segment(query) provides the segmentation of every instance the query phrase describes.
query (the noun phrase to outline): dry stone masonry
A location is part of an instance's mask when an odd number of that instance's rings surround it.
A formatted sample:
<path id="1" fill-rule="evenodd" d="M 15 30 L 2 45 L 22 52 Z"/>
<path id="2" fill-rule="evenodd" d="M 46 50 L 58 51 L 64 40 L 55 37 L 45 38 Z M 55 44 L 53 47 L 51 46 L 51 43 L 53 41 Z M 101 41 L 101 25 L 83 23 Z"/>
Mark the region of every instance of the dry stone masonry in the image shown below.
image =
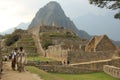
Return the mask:
<path id="1" fill-rule="evenodd" d="M 104 65 L 104 69 L 103 67 L 104 72 L 116 78 L 119 78 L 120 80 L 120 68 L 113 66 L 108 65 Z"/>

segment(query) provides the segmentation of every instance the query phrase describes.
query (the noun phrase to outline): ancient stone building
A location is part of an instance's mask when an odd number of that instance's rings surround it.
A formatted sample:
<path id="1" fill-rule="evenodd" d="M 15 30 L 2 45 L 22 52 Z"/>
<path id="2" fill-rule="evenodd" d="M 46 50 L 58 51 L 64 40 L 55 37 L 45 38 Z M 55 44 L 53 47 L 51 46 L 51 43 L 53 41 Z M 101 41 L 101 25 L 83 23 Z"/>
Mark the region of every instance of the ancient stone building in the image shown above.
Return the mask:
<path id="1" fill-rule="evenodd" d="M 86 53 L 87 52 L 91 52 L 102 51 L 111 51 L 109 50 L 113 51 L 116 50 L 116 47 L 112 42 L 106 35 L 101 35 L 103 36 L 94 36 L 88 43 L 85 48 Z"/>
<path id="2" fill-rule="evenodd" d="M 46 51 L 46 57 L 52 58 L 60 61 L 67 61 L 67 55 L 69 54 L 67 54 L 69 50 L 70 49 L 63 49 L 61 45 L 55 45 L 53 46 L 49 46 L 47 50 Z"/>

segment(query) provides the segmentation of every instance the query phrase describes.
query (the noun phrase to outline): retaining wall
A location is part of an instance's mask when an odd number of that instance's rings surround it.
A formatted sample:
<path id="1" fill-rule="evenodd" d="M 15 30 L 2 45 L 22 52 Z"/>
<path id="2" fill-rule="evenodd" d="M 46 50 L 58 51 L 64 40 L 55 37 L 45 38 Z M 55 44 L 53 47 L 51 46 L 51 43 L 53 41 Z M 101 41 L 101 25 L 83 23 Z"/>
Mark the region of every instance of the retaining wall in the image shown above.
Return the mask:
<path id="1" fill-rule="evenodd" d="M 104 65 L 104 69 L 103 67 L 104 72 L 116 78 L 119 78 L 120 80 L 120 68 L 113 66 L 108 65 Z"/>

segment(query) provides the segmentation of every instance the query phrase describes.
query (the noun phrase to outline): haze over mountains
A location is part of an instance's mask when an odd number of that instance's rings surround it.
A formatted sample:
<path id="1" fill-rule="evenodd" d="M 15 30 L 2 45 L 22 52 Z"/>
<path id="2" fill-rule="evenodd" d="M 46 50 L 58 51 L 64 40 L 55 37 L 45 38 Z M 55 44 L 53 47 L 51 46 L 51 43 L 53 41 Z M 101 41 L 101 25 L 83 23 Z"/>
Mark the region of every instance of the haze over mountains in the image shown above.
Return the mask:
<path id="1" fill-rule="evenodd" d="M 91 35 L 98 35 L 107 34 L 111 39 L 116 40 L 120 40 L 120 37 L 118 37 L 119 32 L 118 34 L 120 27 L 120 20 L 118 20 L 114 19 L 113 15 L 115 14 L 113 13 L 107 13 L 104 15 L 100 15 L 90 14 L 89 12 L 89 14 L 82 16 L 78 17 L 73 20 L 76 25 L 79 29 L 82 29 L 86 31 Z"/>
<path id="2" fill-rule="evenodd" d="M 10 34 L 16 29 L 14 28 L 19 29 L 24 29 L 24 30 L 28 29 L 28 27 L 30 23 L 20 23 L 19 25 L 13 28 L 11 28 L 5 31 L 0 33 L 2 35 L 6 34 Z"/>

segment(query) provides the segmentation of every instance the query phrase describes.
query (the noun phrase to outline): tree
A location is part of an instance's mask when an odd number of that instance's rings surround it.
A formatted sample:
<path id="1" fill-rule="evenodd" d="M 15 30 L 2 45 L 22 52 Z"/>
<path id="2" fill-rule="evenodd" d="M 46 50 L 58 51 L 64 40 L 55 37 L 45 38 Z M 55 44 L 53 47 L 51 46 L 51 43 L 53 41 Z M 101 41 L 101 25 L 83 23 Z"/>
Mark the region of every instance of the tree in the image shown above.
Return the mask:
<path id="1" fill-rule="evenodd" d="M 93 4 L 101 8 L 105 8 L 104 7 L 108 9 L 117 10 L 118 10 L 118 14 L 117 12 L 114 16 L 116 19 L 120 19 L 120 0 L 89 0 L 90 4 Z"/>

